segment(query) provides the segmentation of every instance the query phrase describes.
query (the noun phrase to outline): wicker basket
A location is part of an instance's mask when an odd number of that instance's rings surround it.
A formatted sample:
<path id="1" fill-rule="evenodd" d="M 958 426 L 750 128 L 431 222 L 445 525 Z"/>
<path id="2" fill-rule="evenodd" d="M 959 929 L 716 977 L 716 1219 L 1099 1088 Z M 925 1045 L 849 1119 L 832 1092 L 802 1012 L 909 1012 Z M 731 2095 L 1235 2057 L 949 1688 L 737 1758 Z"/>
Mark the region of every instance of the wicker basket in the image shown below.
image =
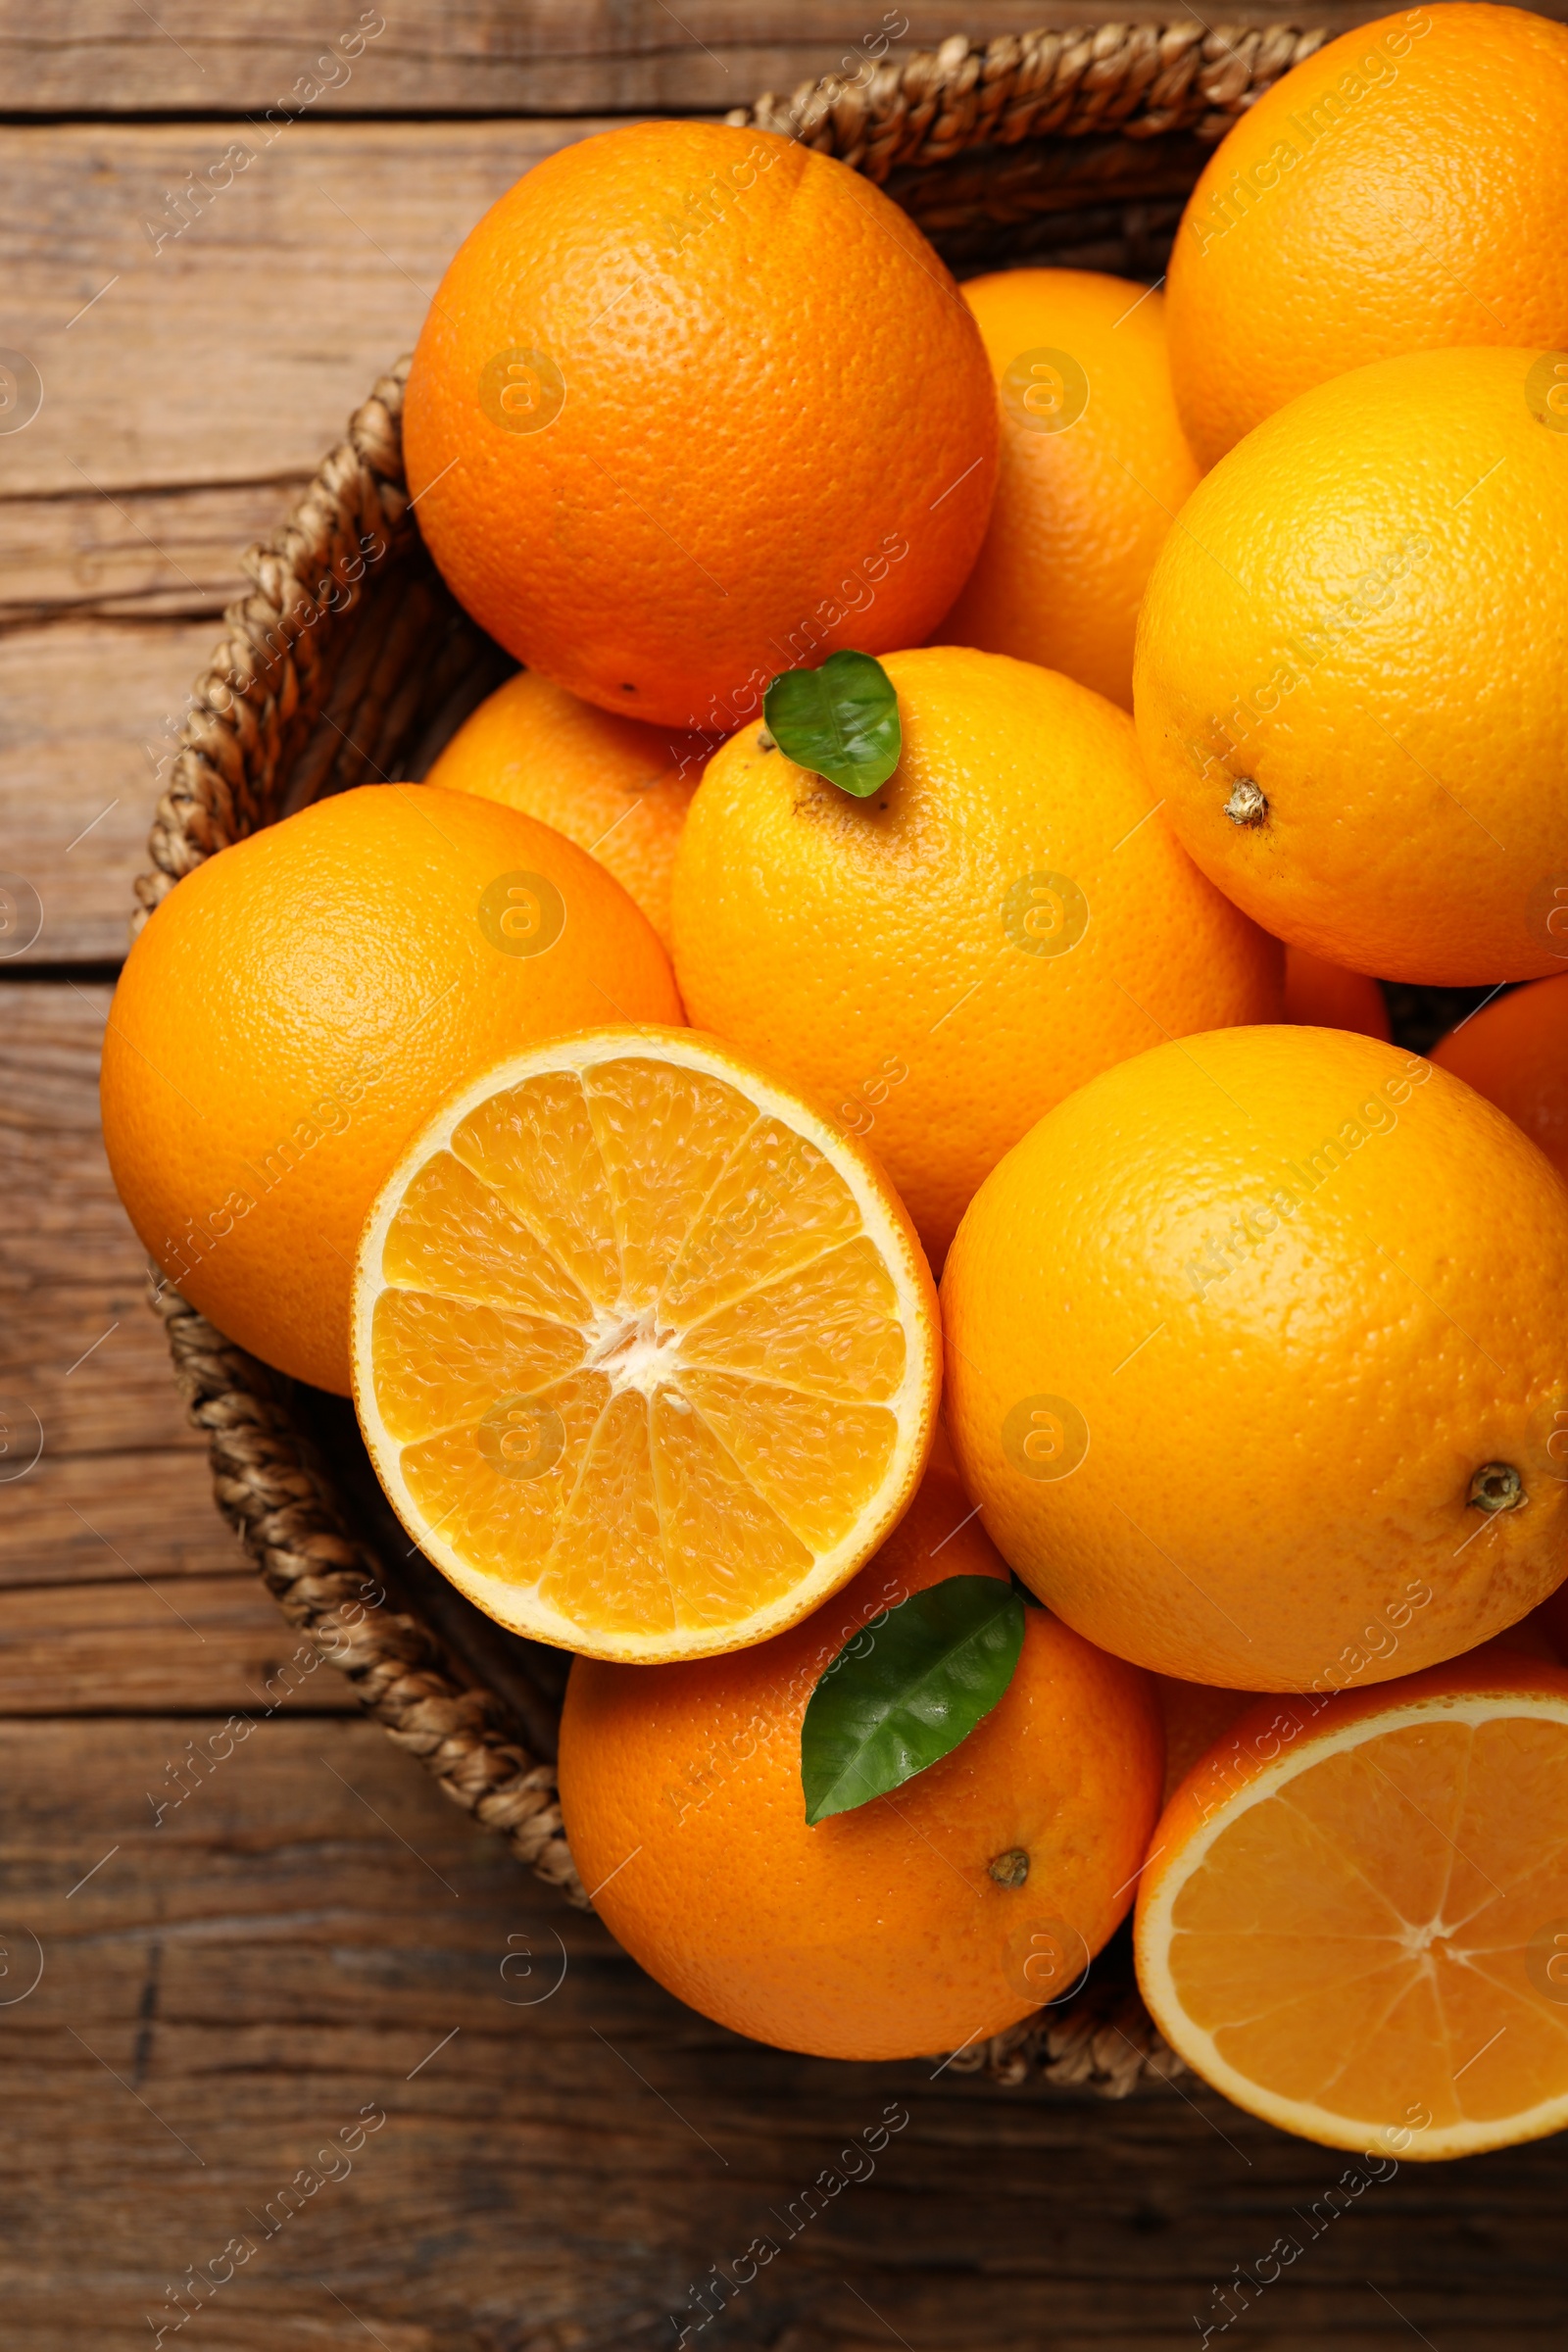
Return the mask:
<path id="1" fill-rule="evenodd" d="M 1183 23 L 1023 34 L 974 49 L 963 35 L 850 81 L 827 79 L 728 118 L 807 140 L 883 184 L 960 272 L 1034 258 L 1152 279 L 1161 271 L 1183 202 L 1212 144 L 1269 83 L 1327 37 L 1321 30 L 1201 27 L 1190 15 Z M 150 839 L 151 870 L 137 882 L 138 924 L 182 875 L 218 850 L 321 796 L 373 780 L 417 779 L 464 717 L 514 665 L 455 605 L 420 543 L 404 482 L 400 429 L 405 360 L 381 379 L 272 543 L 245 555 L 251 592 L 227 610 L 226 634 L 199 681 Z M 348 1676 L 368 1711 L 519 1858 L 578 1904 L 586 1900 L 563 1834 L 552 1761 L 567 1658 L 498 1629 L 408 1545 L 376 1485 L 348 1403 L 279 1377 L 234 1347 L 163 1283 L 154 1283 L 182 1395 L 209 1440 L 217 1498 L 291 1625 Z M 1011 2083 L 1035 2075 L 1118 2095 L 1180 2067 L 1143 2012 L 1123 1950 L 1113 1947 L 1076 1998 L 950 2062 Z"/>

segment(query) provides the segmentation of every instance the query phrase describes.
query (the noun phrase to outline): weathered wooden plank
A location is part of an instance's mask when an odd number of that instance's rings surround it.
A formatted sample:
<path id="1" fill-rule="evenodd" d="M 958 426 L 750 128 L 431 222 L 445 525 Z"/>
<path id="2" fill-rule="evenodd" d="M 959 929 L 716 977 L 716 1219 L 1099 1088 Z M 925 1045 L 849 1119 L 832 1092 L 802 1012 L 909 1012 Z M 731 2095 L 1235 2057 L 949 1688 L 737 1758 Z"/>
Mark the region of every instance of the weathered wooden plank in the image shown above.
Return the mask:
<path id="1" fill-rule="evenodd" d="M 79 1169 L 79 1183 L 87 1190 L 108 1180 L 99 1146 L 96 1177 L 89 1174 L 93 1145 L 99 1126 L 96 1093 L 100 1039 L 111 993 L 106 985 L 90 981 L 30 983 L 5 999 L 6 1019 L 0 1023 L 0 1146 L 10 1165 L 12 1154 L 64 1147 Z M 45 1204 L 37 1193 L 0 1187 L 0 1233 L 24 1234 L 37 1230 L 37 1210 Z M 73 1229 L 85 1201 L 85 1190 L 72 1195 Z"/>
<path id="2" fill-rule="evenodd" d="M 1568 2155 L 1562 2142 L 1372 2182 L 1333 2225 L 1307 2218 L 1345 2161 L 1243 2119 L 1193 2086 L 1114 2107 L 904 2067 L 836 2068 L 745 2044 L 682 2011 L 619 1954 L 597 1922 L 570 1912 L 473 1829 L 368 1725 L 273 1718 L 195 1779 L 180 1723 L 0 1726 L 0 1896 L 10 1984 L 38 1987 L 0 2011 L 0 2195 L 13 2222 L 0 2256 L 10 2339 L 35 2352 L 146 2345 L 181 2278 L 200 2337 L 226 2352 L 377 2337 L 400 2352 L 606 2352 L 675 2343 L 755 2238 L 778 2247 L 697 2343 L 818 2352 L 900 2339 L 922 2352 L 1112 2352 L 1192 2341 L 1215 2286 L 1292 2229 L 1303 2246 L 1253 2321 L 1276 2352 L 1387 2352 L 1415 2327 L 1446 2352 L 1488 2352 L 1548 2340 L 1568 2313 L 1554 2243 Z M 204 2298 L 190 2284 L 234 2238 L 251 2249 Z M 318 2151 L 384 2115 L 341 2165 Z M 280 2196 L 307 2165 L 310 2199 Z"/>
<path id="3" fill-rule="evenodd" d="M 191 680 L 210 655 L 218 631 L 214 620 L 142 624 L 72 620 L 0 634 L 0 858 L 5 869 L 1 976 L 9 965 L 121 958 L 125 952 L 134 875 L 144 867 L 147 830 L 160 788 L 159 769 L 171 761 Z M 57 1233 L 66 1229 L 61 1205 L 32 1197 L 30 1203 Z"/>
<path id="4" fill-rule="evenodd" d="M 348 5 L 330 22 L 300 0 L 245 8 L 242 21 L 204 10 L 199 0 L 167 0 L 152 17 L 125 0 L 100 0 L 89 24 L 64 0 L 50 0 L 0 34 L 0 63 L 15 111 L 259 113 L 302 101 L 313 84 L 321 89 L 312 113 L 552 114 L 722 110 L 829 73 L 853 72 L 896 34 L 891 53 L 935 46 L 957 30 L 978 41 L 1042 26 L 1158 21 L 1180 12 L 1142 0 L 1000 0 L 961 10 L 950 0 L 907 0 L 899 9 L 830 0 L 684 0 L 678 11 L 652 0 L 579 5 L 561 0 L 519 8 L 489 0 L 456 9 L 431 0 L 386 12 Z M 1227 6 L 1224 24 L 1355 24 L 1386 12 L 1376 4 L 1289 5 Z M 355 26 L 367 35 L 356 56 Z"/>
<path id="5" fill-rule="evenodd" d="M 46 1458 L 150 1450 L 187 1442 L 194 1448 L 200 1437 L 184 1428 L 182 1409 L 173 1389 L 163 1328 L 149 1308 L 140 1251 L 126 1233 L 127 1279 L 108 1288 L 67 1280 L 9 1304 L 0 1348 L 0 1378 L 10 1395 L 26 1397 L 42 1424 Z"/>
<path id="6" fill-rule="evenodd" d="M 116 1197 L 97 1123 L 98 1048 L 112 991 L 104 984 L 35 982 L 9 985 L 0 999 L 0 1271 L 7 1303 L 0 1339 L 0 1382 L 11 1398 L 24 1400 L 41 1425 L 46 1458 L 180 1446 L 188 1434 L 170 1380 L 163 1332 L 147 1306 L 146 1258 Z"/>
<path id="7" fill-rule="evenodd" d="M 303 121 L 265 148 L 177 234 L 170 202 L 191 172 L 217 164 L 237 141 L 234 122 L 10 128 L 0 135 L 0 218 L 6 221 L 7 341 L 38 368 L 43 404 L 29 423 L 5 439 L 7 494 L 121 499 L 123 489 L 164 492 L 264 482 L 312 472 L 383 368 L 414 340 L 445 265 L 471 224 L 533 161 L 603 124 L 571 122 L 342 123 Z M 166 549 L 165 590 L 179 587 L 179 545 Z"/>
<path id="8" fill-rule="evenodd" d="M 148 1582 L 160 1591 L 169 1580 L 251 1577 L 244 1555 L 214 1508 L 204 1442 L 188 1425 L 171 1376 L 162 1328 L 146 1306 L 143 1254 L 115 1197 L 97 1127 L 96 1079 L 99 1039 L 110 991 L 104 986 L 15 982 L 0 987 L 0 1411 L 7 1433 L 0 1462 L 0 1587 Z"/>
<path id="9" fill-rule="evenodd" d="M 359 1701 L 344 1678 L 290 1630 L 268 1593 L 238 1555 L 227 1575 L 184 1577 L 175 1591 L 137 1572 L 124 1552 L 104 1543 L 98 1552 L 100 1582 L 0 1591 L 0 1717 L 58 1717 L 128 1713 L 263 1714 L 289 1702 L 309 1711 L 360 1715 Z"/>
<path id="10" fill-rule="evenodd" d="M 182 1579 L 255 1575 L 242 1548 L 216 1510 L 205 1444 L 184 1426 L 171 1381 L 169 1396 L 179 1439 L 178 1446 L 63 1457 L 47 1453 L 28 1476 L 0 1488 L 0 1587 L 79 1584 L 139 1575 L 177 1600 L 173 1586 Z"/>
<path id="11" fill-rule="evenodd" d="M 80 481 L 74 492 L 0 501 L 0 625 L 76 618 L 212 619 L 244 585 L 238 556 L 250 542 L 270 537 L 281 514 L 305 485 L 306 475 L 284 473 L 275 479 L 149 491 L 121 487 L 109 498 Z"/>

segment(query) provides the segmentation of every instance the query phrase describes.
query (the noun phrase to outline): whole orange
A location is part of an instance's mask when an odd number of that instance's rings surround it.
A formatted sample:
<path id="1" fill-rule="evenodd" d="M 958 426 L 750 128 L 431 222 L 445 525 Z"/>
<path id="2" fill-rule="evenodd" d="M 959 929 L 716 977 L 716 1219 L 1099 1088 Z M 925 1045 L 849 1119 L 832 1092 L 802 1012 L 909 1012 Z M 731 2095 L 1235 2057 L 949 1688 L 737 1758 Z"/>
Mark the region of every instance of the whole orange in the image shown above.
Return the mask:
<path id="1" fill-rule="evenodd" d="M 1193 858 L 1229 897 L 1279 937 L 1351 969 L 1412 984 L 1484 985 L 1561 970 L 1563 943 L 1553 929 L 1568 903 L 1568 585 L 1559 557 L 1568 533 L 1568 429 L 1559 429 L 1534 354 L 1524 350 L 1469 349 L 1411 353 L 1319 384 L 1261 424 L 1200 483 L 1154 564 L 1140 622 L 1134 684 L 1137 726 L 1154 793 Z"/>
<path id="2" fill-rule="evenodd" d="M 472 712 L 432 764 L 426 782 L 495 800 L 549 824 L 599 859 L 638 905 L 667 948 L 669 937 L 669 891 L 674 853 L 692 795 L 714 746 L 709 738 L 624 718 L 584 703 L 536 672 L 522 671 L 505 682 Z"/>
<path id="3" fill-rule="evenodd" d="M 932 1469 L 900 1528 L 855 1581 L 800 1626 L 751 1648 L 689 1664 L 629 1666 L 577 1658 L 566 1690 L 559 1763 L 563 1812 L 575 1863 L 601 1916 L 631 1956 L 677 1997 L 729 2029 L 783 2047 L 850 2060 L 894 2059 L 946 2050 L 990 2035 L 1070 1989 L 1128 1908 L 1160 1795 L 1161 1734 L 1149 1681 L 1036 1608 L 1027 1610 L 1024 1646 L 1007 1691 L 957 1747 L 892 1793 L 808 1828 L 801 1776 L 801 1726 L 810 1691 L 842 1646 L 909 1593 L 953 1576 L 1005 1576 L 956 1480 Z"/>
<path id="4" fill-rule="evenodd" d="M 180 880 L 135 941 L 111 1004 L 100 1093 L 105 1142 L 117 1187 L 140 1238 L 166 1276 L 227 1336 L 281 1371 L 340 1394 L 350 1391 L 350 1300 L 356 1246 L 372 1200 L 403 1149 L 439 1102 L 466 1079 L 537 1038 L 627 1016 L 665 1023 L 682 1017 L 666 958 L 647 921 L 603 867 L 559 834 L 511 808 L 426 786 L 368 786 L 321 802 L 222 851 Z"/>
<path id="5" fill-rule="evenodd" d="M 1346 33 L 1285 75 L 1237 121 L 1198 179 L 1176 239 L 1167 281 L 1171 360 L 1176 398 L 1191 443 L 1206 466 L 1296 395 L 1334 376 L 1394 354 L 1454 346 L 1498 345 L 1568 351 L 1568 247 L 1559 225 L 1568 215 L 1568 27 L 1520 9 L 1462 1 L 1389 16 Z"/>
<path id="6" fill-rule="evenodd" d="M 1485 1004 L 1446 1036 L 1431 1053 L 1433 1061 L 1466 1082 L 1511 1118 L 1544 1152 L 1561 1174 L 1568 1178 L 1568 973 L 1513 991 Z"/>
<path id="7" fill-rule="evenodd" d="M 564 149 L 534 167 L 477 224 L 447 270 L 420 336 L 407 389 L 404 451 L 424 538 L 458 599 L 512 653 L 589 701 L 653 721 L 724 733 L 754 713 L 773 674 L 846 646 L 873 652 L 921 640 L 952 603 L 983 537 L 997 464 L 996 401 L 980 336 L 947 270 L 910 220 L 862 176 L 797 140 L 695 121 L 623 126 Z"/>
<path id="8" fill-rule="evenodd" d="M 1091 1640 L 1165 1675 L 1242 1690 L 1325 1690 L 1400 1675 L 1470 1648 L 1534 1609 L 1568 1571 L 1568 1484 L 1552 1451 L 1568 1377 L 1568 1186 L 1507 1119 L 1445 1072 L 1392 1046 L 1342 1030 L 1238 1028 L 1161 1046 L 1100 1076 L 1045 1118 L 988 1179 L 961 1225 L 943 1281 L 949 1425 L 964 1479 L 999 1548 L 1043 1599 Z"/>
<path id="9" fill-rule="evenodd" d="M 1306 950 L 1289 947 L 1285 960 L 1285 1018 L 1293 1024 L 1349 1029 L 1388 1041 L 1392 1034 L 1386 999 L 1376 980 L 1329 962 Z"/>
<path id="10" fill-rule="evenodd" d="M 1113 275 L 1062 269 L 1020 269 L 972 279 L 961 289 L 980 326 L 1000 393 L 1003 451 L 990 525 L 974 568 L 938 633 L 941 640 L 1018 657 L 1060 671 L 1130 710 L 1135 625 L 1150 566 L 1200 472 L 1177 416 L 1168 369 L 1162 295 Z"/>
<path id="11" fill-rule="evenodd" d="M 1172 840 L 1150 793 L 1127 715 L 1069 678 L 1003 656 L 945 646 L 891 655 L 884 665 L 899 694 L 904 753 L 894 776 L 871 799 L 858 800 L 793 763 L 757 729 L 744 729 L 710 761 L 677 851 L 673 902 L 676 970 L 692 1021 L 751 1050 L 868 1143 L 891 1176 L 937 1264 L 980 1180 L 1045 1110 L 1099 1070 L 1168 1036 L 1279 1014 L 1280 951 L 1200 875 Z"/>

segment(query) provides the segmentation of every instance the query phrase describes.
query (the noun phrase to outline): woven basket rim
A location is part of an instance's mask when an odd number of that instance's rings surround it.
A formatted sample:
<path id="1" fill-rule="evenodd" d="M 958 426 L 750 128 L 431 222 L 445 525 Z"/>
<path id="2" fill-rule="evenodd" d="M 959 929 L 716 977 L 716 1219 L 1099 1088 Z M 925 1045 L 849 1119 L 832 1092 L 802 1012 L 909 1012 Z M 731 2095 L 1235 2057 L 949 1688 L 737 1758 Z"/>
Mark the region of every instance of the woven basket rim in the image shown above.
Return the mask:
<path id="1" fill-rule="evenodd" d="M 224 611 L 225 633 L 197 684 L 149 839 L 150 869 L 137 880 L 133 934 L 175 882 L 207 857 L 344 780 L 342 741 L 377 774 L 360 740 L 368 708 L 383 740 L 398 740 L 400 673 L 370 622 L 413 655 L 432 615 L 448 629 L 435 662 L 434 732 L 497 664 L 495 648 L 455 612 L 421 552 L 400 455 L 405 357 L 383 374 L 271 541 L 241 559 L 251 588 Z M 442 1788 L 573 1904 L 589 1906 L 564 1838 L 553 1768 L 520 1739 L 516 1712 L 461 1657 L 361 1531 L 307 1426 L 293 1386 L 229 1342 L 154 1267 L 149 1280 L 190 1417 L 209 1439 L 216 1499 L 301 1641 L 347 1676 L 370 1716 L 425 1765 Z M 1001 229 L 1031 210 L 1017 157 L 1071 139 L 1086 170 L 1097 146 L 1184 135 L 1210 144 L 1281 74 L 1330 37 L 1322 26 L 1206 26 L 1184 21 L 1025 32 L 975 45 L 966 37 L 762 97 L 725 120 L 800 139 L 893 189 L 978 156 L 1007 170 L 964 188 L 960 210 Z M 1074 1999 L 949 2059 L 951 2069 L 1012 2083 L 1035 2078 L 1117 2096 L 1184 2070 L 1128 1987 L 1091 1983 Z M 1054 205 L 1074 186 L 1072 153 L 1054 179 Z"/>

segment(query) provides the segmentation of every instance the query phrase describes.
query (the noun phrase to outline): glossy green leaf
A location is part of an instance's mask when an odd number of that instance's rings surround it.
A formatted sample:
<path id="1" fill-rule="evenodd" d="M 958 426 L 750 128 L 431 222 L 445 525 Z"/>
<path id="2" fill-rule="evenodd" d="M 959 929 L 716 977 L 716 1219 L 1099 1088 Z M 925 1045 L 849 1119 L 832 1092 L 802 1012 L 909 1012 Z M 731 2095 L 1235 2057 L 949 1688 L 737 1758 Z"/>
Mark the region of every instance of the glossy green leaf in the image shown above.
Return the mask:
<path id="1" fill-rule="evenodd" d="M 852 1639 L 823 1673 L 807 1706 L 802 1728 L 802 1776 L 808 1825 L 849 1810 L 896 1788 L 956 1747 L 999 1701 L 1011 1680 L 1025 1636 L 1024 1606 L 1016 1592 L 1001 1578 L 959 1575 L 911 1594 Z"/>
<path id="2" fill-rule="evenodd" d="M 864 654 L 846 650 L 832 654 L 817 669 L 792 669 L 774 678 L 764 697 L 764 717 L 768 731 L 790 759 L 856 797 L 867 798 L 891 777 L 902 754 L 902 733 L 896 689 L 878 661 Z"/>

